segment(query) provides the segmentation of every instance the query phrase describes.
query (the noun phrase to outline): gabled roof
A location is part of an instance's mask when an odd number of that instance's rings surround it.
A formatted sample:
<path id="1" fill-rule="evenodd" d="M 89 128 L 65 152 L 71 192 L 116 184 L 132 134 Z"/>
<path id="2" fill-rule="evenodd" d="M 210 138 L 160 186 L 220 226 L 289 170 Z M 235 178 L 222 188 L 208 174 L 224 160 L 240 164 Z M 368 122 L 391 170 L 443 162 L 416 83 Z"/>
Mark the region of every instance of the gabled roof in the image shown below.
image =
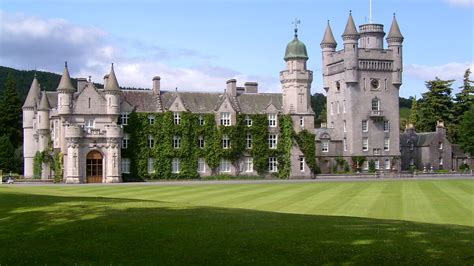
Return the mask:
<path id="1" fill-rule="evenodd" d="M 36 77 L 36 73 L 35 75 L 30 88 L 24 104 L 23 107 L 24 108 L 34 107 L 37 105 L 40 93 L 40 86 Z"/>
<path id="2" fill-rule="evenodd" d="M 426 146 L 430 146 L 432 144 L 436 137 L 436 132 L 427 132 L 423 133 L 417 133 L 418 139 L 416 146 L 422 147 Z"/>
<path id="3" fill-rule="evenodd" d="M 256 114 L 265 113 L 266 108 L 272 103 L 278 110 L 282 110 L 282 93 L 267 93 L 247 94 L 243 93 L 237 97 L 240 107 L 242 113 L 252 114 Z"/>

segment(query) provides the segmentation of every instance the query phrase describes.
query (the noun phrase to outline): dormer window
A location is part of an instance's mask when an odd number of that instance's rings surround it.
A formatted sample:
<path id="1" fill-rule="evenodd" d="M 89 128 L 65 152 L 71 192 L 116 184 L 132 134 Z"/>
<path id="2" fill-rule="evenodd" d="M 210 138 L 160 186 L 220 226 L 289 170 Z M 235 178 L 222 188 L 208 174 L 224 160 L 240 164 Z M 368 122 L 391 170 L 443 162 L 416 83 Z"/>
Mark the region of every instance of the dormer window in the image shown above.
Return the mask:
<path id="1" fill-rule="evenodd" d="M 150 125 L 153 125 L 155 122 L 155 116 L 151 115 L 149 117 L 148 115 L 148 120 Z"/>
<path id="2" fill-rule="evenodd" d="M 120 119 L 120 124 L 123 125 L 128 125 L 129 113 L 127 112 L 123 112 L 122 114 L 121 112 Z"/>
<path id="3" fill-rule="evenodd" d="M 269 127 L 276 127 L 277 125 L 277 115 L 274 113 L 270 113 L 272 114 L 268 114 L 268 121 Z"/>
<path id="4" fill-rule="evenodd" d="M 200 126 L 205 125 L 205 121 L 202 115 L 199 115 L 198 119 L 199 123 L 199 125 L 202 125 Z"/>
<path id="5" fill-rule="evenodd" d="M 244 121 L 246 126 L 252 126 L 253 121 L 252 120 L 247 114 Z"/>
<path id="6" fill-rule="evenodd" d="M 180 125 L 181 118 L 180 117 L 180 113 L 178 112 L 174 112 L 173 115 L 174 124 L 176 125 Z"/>
<path id="7" fill-rule="evenodd" d="M 231 124 L 231 116 L 230 112 L 221 112 L 220 115 L 220 124 L 223 126 L 230 126 Z"/>

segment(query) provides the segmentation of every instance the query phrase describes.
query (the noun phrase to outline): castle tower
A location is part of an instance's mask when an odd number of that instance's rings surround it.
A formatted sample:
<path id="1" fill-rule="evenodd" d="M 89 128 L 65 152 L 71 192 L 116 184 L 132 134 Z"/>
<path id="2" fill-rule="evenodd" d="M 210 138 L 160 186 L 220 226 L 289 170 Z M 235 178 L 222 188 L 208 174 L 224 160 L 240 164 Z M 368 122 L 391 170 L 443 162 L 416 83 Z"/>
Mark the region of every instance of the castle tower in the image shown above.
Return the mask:
<path id="1" fill-rule="evenodd" d="M 294 127 L 297 132 L 306 128 L 310 129 L 314 128 L 314 113 L 311 107 L 311 102 L 310 98 L 311 94 L 310 90 L 313 77 L 312 71 L 307 69 L 307 64 L 308 56 L 305 44 L 298 39 L 297 28 L 295 28 L 295 32 L 294 39 L 287 45 L 284 59 L 286 62 L 286 70 L 280 72 L 280 79 L 282 86 L 283 92 L 282 96 L 283 100 L 283 113 L 291 115 Z"/>
<path id="2" fill-rule="evenodd" d="M 36 74 L 35 75 L 30 88 L 24 104 L 22 108 L 23 112 L 23 146 L 24 166 L 24 170 L 23 175 L 27 178 L 33 178 L 33 163 L 35 154 L 37 150 L 37 146 L 35 144 L 35 137 L 34 137 L 36 129 L 35 116 L 35 111 L 37 107 L 38 102 L 40 93 L 40 86 L 37 79 Z"/>
<path id="3" fill-rule="evenodd" d="M 112 63 L 111 68 L 111 70 L 108 76 L 105 84 L 104 93 L 107 102 L 107 106 L 106 111 L 108 115 L 113 115 L 118 117 L 120 113 L 120 95 L 121 91 L 119 87 L 117 79 L 114 71 L 114 67 Z M 115 117 L 114 121 L 118 120 Z"/>
<path id="4" fill-rule="evenodd" d="M 389 49 L 384 49 L 383 40 L 384 34 L 383 25 L 372 23 L 361 25 L 357 31 L 352 15 L 350 14 L 342 37 L 344 41 L 344 50 L 340 51 L 331 50 L 334 45 L 332 41 L 325 41 L 327 33 L 321 44 L 323 56 L 323 72 L 324 86 L 327 92 L 327 113 L 328 127 L 333 128 L 334 136 L 343 140 L 343 155 L 349 161 L 351 156 L 365 156 L 368 161 L 373 160 L 380 170 L 399 169 L 399 163 L 397 159 L 400 154 L 399 145 L 399 90 L 401 83 L 402 64 L 401 45 L 403 39 L 395 19 L 387 39 Z"/>
<path id="5" fill-rule="evenodd" d="M 330 55 L 335 52 L 337 45 L 337 43 L 332 32 L 332 30 L 329 21 L 328 21 L 324 36 L 322 41 L 321 42 L 320 46 L 322 50 L 322 55 L 323 65 L 327 65 Z M 323 84 L 324 82 L 323 86 L 326 90 L 329 88 L 329 84 L 326 84 L 327 79 L 324 79 Z M 328 68 L 324 68 L 323 71 L 323 76 L 327 76 L 328 74 Z"/>
<path id="6" fill-rule="evenodd" d="M 43 90 L 40 103 L 37 110 L 37 121 L 38 147 L 38 151 L 42 152 L 48 150 L 48 146 L 50 138 L 50 121 L 49 117 L 50 107 L 45 90 L 44 92 Z M 49 164 L 43 163 L 42 168 L 41 179 L 49 179 L 50 168 Z"/>
<path id="7" fill-rule="evenodd" d="M 75 91 L 75 90 L 71 82 L 71 81 L 67 65 L 67 62 L 65 62 L 65 67 L 59 84 L 57 88 L 58 96 L 58 114 L 61 115 L 67 115 L 71 114 L 72 110 L 72 105 L 73 95 Z"/>

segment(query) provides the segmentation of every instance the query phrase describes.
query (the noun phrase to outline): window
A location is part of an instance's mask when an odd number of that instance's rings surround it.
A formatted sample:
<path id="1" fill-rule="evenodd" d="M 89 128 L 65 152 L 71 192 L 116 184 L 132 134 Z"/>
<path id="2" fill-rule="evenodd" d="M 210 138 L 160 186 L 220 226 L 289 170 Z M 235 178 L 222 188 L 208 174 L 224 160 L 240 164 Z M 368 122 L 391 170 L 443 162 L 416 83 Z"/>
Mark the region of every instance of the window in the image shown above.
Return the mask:
<path id="1" fill-rule="evenodd" d="M 277 125 L 277 115 L 275 114 L 268 114 L 268 121 L 269 127 L 276 127 Z"/>
<path id="2" fill-rule="evenodd" d="M 415 162 L 414 158 L 411 158 L 410 161 L 410 166 L 412 166 L 416 163 Z"/>
<path id="3" fill-rule="evenodd" d="M 230 126 L 231 124 L 231 116 L 230 112 L 224 112 L 220 113 L 220 125 L 226 126 Z"/>
<path id="4" fill-rule="evenodd" d="M 174 124 L 176 125 L 180 125 L 181 120 L 180 113 L 178 112 L 174 112 L 173 115 Z"/>
<path id="5" fill-rule="evenodd" d="M 343 140 L 343 145 L 344 151 L 347 151 L 348 149 L 347 140 L 345 137 Z"/>
<path id="6" fill-rule="evenodd" d="M 439 142 L 438 144 L 438 148 L 439 150 L 443 150 L 443 142 Z"/>
<path id="7" fill-rule="evenodd" d="M 252 120 L 247 114 L 244 121 L 246 126 L 252 126 L 253 121 Z"/>
<path id="8" fill-rule="evenodd" d="M 381 154 L 381 150 L 378 148 L 374 148 L 373 150 L 373 154 L 376 155 L 380 155 Z"/>
<path id="9" fill-rule="evenodd" d="M 269 134 L 268 139 L 268 144 L 270 149 L 276 149 L 277 147 L 277 135 L 275 134 Z"/>
<path id="10" fill-rule="evenodd" d="M 337 114 L 341 113 L 340 112 L 340 106 L 339 101 L 336 102 L 336 106 Z"/>
<path id="11" fill-rule="evenodd" d="M 363 166 L 363 170 L 368 170 L 369 169 L 369 165 L 368 161 L 364 161 Z"/>
<path id="12" fill-rule="evenodd" d="M 333 115 L 334 113 L 333 102 L 331 102 L 330 109 L 330 114 Z"/>
<path id="13" fill-rule="evenodd" d="M 300 127 L 304 127 L 304 116 L 300 116 L 299 123 L 300 121 Z"/>
<path id="14" fill-rule="evenodd" d="M 203 158 L 199 158 L 198 161 L 198 170 L 196 170 L 200 173 L 204 173 L 206 170 L 205 159 Z"/>
<path id="15" fill-rule="evenodd" d="M 384 121 L 384 132 L 389 132 L 390 130 L 390 125 L 389 121 Z"/>
<path id="16" fill-rule="evenodd" d="M 384 141 L 384 151 L 389 151 L 390 149 L 390 140 L 389 138 L 385 138 Z"/>
<path id="17" fill-rule="evenodd" d="M 91 98 L 88 98 L 88 107 L 90 110 L 91 106 Z"/>
<path id="18" fill-rule="evenodd" d="M 148 135 L 148 147 L 150 148 L 154 148 L 154 137 L 152 135 Z"/>
<path id="19" fill-rule="evenodd" d="M 329 140 L 322 140 L 321 142 L 322 146 L 321 150 L 323 151 L 321 152 L 329 152 Z"/>
<path id="20" fill-rule="evenodd" d="M 439 165 L 442 166 L 443 164 L 443 158 L 441 157 L 439 157 Z"/>
<path id="21" fill-rule="evenodd" d="M 85 129 L 87 133 L 91 133 L 91 131 L 94 127 L 94 120 L 92 119 L 87 119 L 85 122 Z"/>
<path id="22" fill-rule="evenodd" d="M 343 113 L 346 113 L 346 102 L 344 99 L 343 104 Z"/>
<path id="23" fill-rule="evenodd" d="M 368 132 L 368 120 L 363 120 L 362 123 L 362 131 L 364 132 Z"/>
<path id="24" fill-rule="evenodd" d="M 244 172 L 253 172 L 253 158 L 251 157 L 245 157 L 244 160 Z"/>
<path id="25" fill-rule="evenodd" d="M 203 136 L 199 136 L 198 139 L 198 147 L 202 149 L 205 148 L 205 141 Z"/>
<path id="26" fill-rule="evenodd" d="M 305 170 L 305 158 L 303 157 L 299 157 L 299 168 L 301 172 L 304 172 Z"/>
<path id="27" fill-rule="evenodd" d="M 129 136 L 128 134 L 124 134 L 124 136 L 122 140 L 122 149 L 127 149 L 129 144 Z"/>
<path id="28" fill-rule="evenodd" d="M 384 169 L 386 170 L 390 170 L 391 168 L 391 164 L 390 159 L 385 159 L 384 164 Z"/>
<path id="29" fill-rule="evenodd" d="M 154 159 L 152 158 L 148 158 L 147 167 L 147 171 L 150 175 L 150 173 L 154 173 L 155 172 L 154 167 Z"/>
<path id="30" fill-rule="evenodd" d="M 198 119 L 199 123 L 199 125 L 202 125 L 200 126 L 205 125 L 205 121 L 202 115 L 199 115 Z"/>
<path id="31" fill-rule="evenodd" d="M 368 151 L 369 147 L 368 149 L 369 145 L 368 138 L 366 137 L 365 136 L 362 140 L 362 150 L 364 151 Z"/>
<path id="32" fill-rule="evenodd" d="M 130 173 L 130 159 L 128 158 L 122 158 L 121 161 L 121 172 L 126 174 Z"/>
<path id="33" fill-rule="evenodd" d="M 151 115 L 149 117 L 148 115 L 148 120 L 150 125 L 153 125 L 155 122 L 155 116 Z"/>
<path id="34" fill-rule="evenodd" d="M 330 128 L 334 128 L 334 123 L 335 122 L 331 121 Z"/>
<path id="35" fill-rule="evenodd" d="M 181 137 L 177 136 L 174 136 L 173 139 L 173 148 L 175 149 L 179 149 L 180 147 L 181 141 Z"/>
<path id="36" fill-rule="evenodd" d="M 344 120 L 343 123 L 343 132 L 347 132 L 347 127 L 346 120 Z"/>
<path id="37" fill-rule="evenodd" d="M 252 136 L 251 134 L 247 134 L 246 137 L 246 149 L 252 149 Z"/>
<path id="38" fill-rule="evenodd" d="M 121 112 L 120 119 L 120 124 L 124 125 L 128 125 L 129 113 L 127 112 L 123 112 L 122 114 Z"/>
<path id="39" fill-rule="evenodd" d="M 230 147 L 230 140 L 228 136 L 229 135 L 223 135 L 222 140 L 222 148 L 225 149 L 229 149 Z"/>
<path id="40" fill-rule="evenodd" d="M 375 111 L 379 111 L 380 106 L 379 102 L 380 103 L 379 99 L 376 96 L 373 100 L 372 98 L 372 110 Z"/>
<path id="41" fill-rule="evenodd" d="M 222 173 L 229 173 L 231 170 L 231 164 L 229 160 L 227 160 L 221 159 L 219 167 L 219 171 Z"/>
<path id="42" fill-rule="evenodd" d="M 172 163 L 172 173 L 180 173 L 180 159 L 176 158 L 173 158 Z"/>
<path id="43" fill-rule="evenodd" d="M 278 170 L 277 160 L 276 157 L 269 157 L 269 164 L 268 166 L 269 172 L 277 172 Z"/>
<path id="44" fill-rule="evenodd" d="M 376 160 L 374 161 L 375 165 L 375 169 L 378 170 L 380 169 L 380 161 L 378 160 Z"/>

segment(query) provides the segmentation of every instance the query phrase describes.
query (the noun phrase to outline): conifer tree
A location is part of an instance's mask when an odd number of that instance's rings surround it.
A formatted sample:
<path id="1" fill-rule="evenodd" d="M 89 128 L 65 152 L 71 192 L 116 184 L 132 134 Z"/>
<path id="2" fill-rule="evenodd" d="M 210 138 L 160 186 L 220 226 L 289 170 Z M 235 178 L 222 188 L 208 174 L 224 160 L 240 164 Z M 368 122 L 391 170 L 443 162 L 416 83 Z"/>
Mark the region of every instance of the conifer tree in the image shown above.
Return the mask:
<path id="1" fill-rule="evenodd" d="M 21 102 L 16 87 L 16 83 L 10 71 L 7 77 L 4 87 L 4 91 L 0 98 L 0 135 L 4 135 L 9 138 L 14 148 L 19 146 L 21 142 L 22 135 L 22 131 L 21 124 L 22 126 L 21 116 L 22 118 Z"/>
<path id="2" fill-rule="evenodd" d="M 463 151 L 470 153 L 471 156 L 474 155 L 474 104 L 471 104 L 471 106 L 469 110 L 465 112 L 461 118 L 461 120 L 459 126 L 459 143 Z"/>
<path id="3" fill-rule="evenodd" d="M 414 98 L 413 96 L 412 101 L 412 106 L 410 111 L 409 122 L 410 123 L 416 128 L 420 120 L 420 117 L 418 108 L 418 104 L 415 96 Z"/>
<path id="4" fill-rule="evenodd" d="M 428 92 L 422 94 L 422 98 L 419 105 L 420 113 L 420 119 L 418 127 L 421 131 L 435 131 L 436 121 L 444 121 L 445 125 L 449 126 L 452 120 L 452 112 L 453 102 L 451 97 L 453 80 L 442 80 L 436 77 L 436 79 L 425 82 Z"/>
<path id="5" fill-rule="evenodd" d="M 468 68 L 465 72 L 463 80 L 463 86 L 460 87 L 461 91 L 457 93 L 454 101 L 453 112 L 453 123 L 450 129 L 450 136 L 454 143 L 457 143 L 459 139 L 459 125 L 461 121 L 463 114 L 469 110 L 474 101 L 474 89 L 473 82 L 470 78 L 471 71 Z"/>
<path id="6" fill-rule="evenodd" d="M 14 148 L 7 135 L 0 135 L 0 170 L 2 170 L 4 174 L 7 172 L 16 170 L 16 164 L 14 160 L 14 155 L 15 151 Z"/>

